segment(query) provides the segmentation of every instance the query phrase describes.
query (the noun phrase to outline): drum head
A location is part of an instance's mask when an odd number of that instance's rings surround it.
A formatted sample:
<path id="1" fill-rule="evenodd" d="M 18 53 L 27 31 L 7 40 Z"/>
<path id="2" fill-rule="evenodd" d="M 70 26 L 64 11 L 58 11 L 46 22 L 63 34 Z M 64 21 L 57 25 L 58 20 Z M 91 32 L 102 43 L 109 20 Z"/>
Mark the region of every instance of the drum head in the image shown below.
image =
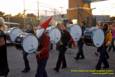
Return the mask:
<path id="1" fill-rule="evenodd" d="M 44 29 L 42 27 L 41 29 L 37 29 L 36 32 L 37 39 L 38 38 L 40 38 L 44 31 Z"/>
<path id="2" fill-rule="evenodd" d="M 49 31 L 53 29 L 54 28 L 56 27 L 54 26 L 48 26 L 50 27 L 46 28 L 46 31 Z"/>
<path id="3" fill-rule="evenodd" d="M 74 40 L 74 41 L 78 41 L 81 37 L 82 33 L 82 31 L 79 25 L 71 25 L 71 27 L 69 27 L 69 31 Z"/>
<path id="4" fill-rule="evenodd" d="M 104 43 L 104 33 L 101 29 L 97 29 L 93 31 L 93 40 L 94 46 L 99 47 Z"/>
<path id="5" fill-rule="evenodd" d="M 51 42 L 56 44 L 61 38 L 61 33 L 58 28 L 54 28 L 50 30 L 49 29 L 49 34 L 50 40 Z"/>
<path id="6" fill-rule="evenodd" d="M 9 36 L 12 42 L 14 42 L 18 35 L 19 36 L 22 32 L 22 30 L 18 28 L 14 27 L 10 29 L 9 30 Z"/>
<path id="7" fill-rule="evenodd" d="M 24 37 L 22 44 L 22 46 L 25 52 L 29 53 L 33 53 L 37 51 L 39 43 L 38 42 L 37 37 L 34 37 L 36 36 L 29 34 L 31 35 L 26 35 L 28 36 Z"/>

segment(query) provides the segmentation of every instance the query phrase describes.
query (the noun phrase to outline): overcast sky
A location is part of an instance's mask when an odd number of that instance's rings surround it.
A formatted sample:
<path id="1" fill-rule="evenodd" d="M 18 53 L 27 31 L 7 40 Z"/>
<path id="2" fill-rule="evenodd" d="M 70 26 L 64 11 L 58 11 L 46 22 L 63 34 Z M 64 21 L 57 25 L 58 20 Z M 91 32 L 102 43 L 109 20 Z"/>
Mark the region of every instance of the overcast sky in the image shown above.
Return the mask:
<path id="1" fill-rule="evenodd" d="M 3 11 L 8 14 L 12 14 L 14 15 L 20 12 L 22 13 L 24 9 L 24 5 L 25 6 L 26 12 L 33 13 L 37 14 L 38 10 L 37 11 L 38 7 L 38 0 L 2 0 L 0 3 L 0 11 Z M 39 0 L 39 6 L 40 14 L 53 13 L 54 9 L 58 9 L 56 10 L 60 13 L 65 13 L 68 7 L 68 0 Z M 97 8 L 93 10 L 93 14 L 98 14 L 96 15 L 101 14 L 108 14 L 112 16 L 114 15 L 115 17 L 115 0 L 107 0 L 109 1 L 98 2 L 92 3 L 91 6 L 93 8 Z"/>

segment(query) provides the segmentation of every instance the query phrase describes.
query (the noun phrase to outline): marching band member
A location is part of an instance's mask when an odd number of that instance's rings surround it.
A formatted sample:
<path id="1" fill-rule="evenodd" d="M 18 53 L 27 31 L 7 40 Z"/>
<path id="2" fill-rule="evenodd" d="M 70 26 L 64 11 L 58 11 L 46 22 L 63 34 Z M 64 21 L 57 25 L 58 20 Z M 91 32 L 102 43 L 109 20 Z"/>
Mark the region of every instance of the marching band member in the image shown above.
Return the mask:
<path id="1" fill-rule="evenodd" d="M 84 25 L 85 26 L 84 24 L 82 27 L 81 25 L 82 32 L 82 36 L 78 42 L 77 41 L 78 46 L 77 44 L 78 48 L 78 54 L 77 52 L 75 59 L 74 57 L 75 60 L 84 59 L 85 57 L 83 53 L 83 47 L 84 43 L 83 38 L 84 33 L 83 35 L 85 29 Z"/>
<path id="2" fill-rule="evenodd" d="M 112 42 L 108 50 L 108 51 L 112 50 L 110 49 L 113 48 L 113 52 L 115 52 L 115 42 L 114 44 L 115 38 L 115 22 L 113 22 L 111 26 L 112 39 Z"/>
<path id="3" fill-rule="evenodd" d="M 38 67 L 37 68 L 37 72 L 35 77 L 47 77 L 47 73 L 45 69 L 47 62 L 49 54 L 49 49 L 50 39 L 46 32 L 44 32 L 40 38 L 39 41 L 40 39 L 40 45 L 38 49 L 39 49 L 36 55 Z"/>
<path id="4" fill-rule="evenodd" d="M 38 67 L 37 65 L 37 71 L 35 77 L 48 77 L 47 74 L 46 70 L 45 69 L 48 59 L 49 55 L 49 51 L 50 39 L 47 32 L 45 31 L 43 31 L 42 34 L 38 39 L 40 43 L 39 48 L 38 46 L 38 50 L 36 54 L 37 63 Z M 49 19 L 39 26 L 42 28 L 46 29 L 47 28 L 50 21 L 51 21 L 52 17 L 49 18 Z"/>
<path id="5" fill-rule="evenodd" d="M 61 32 L 61 38 L 57 45 L 57 49 L 59 52 L 58 61 L 57 59 L 56 67 L 53 69 L 57 72 L 59 72 L 59 70 L 61 66 L 62 63 L 62 68 L 66 68 L 67 66 L 66 62 L 65 55 L 67 48 L 68 43 L 70 42 L 74 45 L 72 46 L 75 46 L 75 43 L 74 43 L 72 38 L 68 31 L 66 29 L 63 23 L 59 23 L 58 25 L 57 23 L 57 26 Z"/>
<path id="6" fill-rule="evenodd" d="M 96 66 L 96 69 L 99 70 L 101 69 L 102 62 L 104 65 L 103 69 L 104 68 L 106 68 L 104 69 L 109 68 L 109 64 L 107 60 L 109 57 L 108 52 L 107 54 L 107 49 L 106 49 L 111 43 L 112 39 L 112 35 L 110 30 L 109 29 L 107 24 L 104 24 L 103 29 L 105 36 L 104 42 L 102 46 L 97 49 L 97 50 L 100 54 L 98 62 Z"/>
<path id="7" fill-rule="evenodd" d="M 29 54 L 23 50 L 23 58 L 25 66 L 24 70 L 22 70 L 22 73 L 26 73 L 30 71 L 30 67 L 29 63 L 28 58 L 27 58 Z M 32 27 L 30 26 L 33 26 L 28 24 L 26 28 L 25 32 L 29 33 L 34 34 L 34 31 Z"/>
<path id="8" fill-rule="evenodd" d="M 23 58 L 25 66 L 24 70 L 22 70 L 22 73 L 26 73 L 30 71 L 30 67 L 29 62 L 27 57 L 28 55 L 28 53 L 23 50 L 22 54 L 23 52 Z"/>
<path id="9" fill-rule="evenodd" d="M 4 31 L 4 20 L 1 16 L 0 19 L 0 76 L 4 76 L 7 77 L 9 70 L 7 58 L 7 50 L 6 41 L 6 37 L 3 31 Z"/>

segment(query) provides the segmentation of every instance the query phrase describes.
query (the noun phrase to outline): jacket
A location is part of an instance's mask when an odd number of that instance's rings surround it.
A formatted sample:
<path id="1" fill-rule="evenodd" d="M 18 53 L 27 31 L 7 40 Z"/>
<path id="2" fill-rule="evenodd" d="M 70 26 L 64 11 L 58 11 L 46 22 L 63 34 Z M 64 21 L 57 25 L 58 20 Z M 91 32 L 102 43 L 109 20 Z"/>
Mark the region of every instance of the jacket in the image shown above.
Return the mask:
<path id="1" fill-rule="evenodd" d="M 113 42 L 112 41 L 112 35 L 111 31 L 109 31 L 105 34 L 105 38 L 104 42 L 105 44 Z"/>
<path id="2" fill-rule="evenodd" d="M 60 51 L 64 49 L 66 50 L 67 46 L 74 46 L 75 47 L 76 46 L 74 41 L 72 37 L 68 31 L 66 30 L 62 30 L 61 32 L 61 36 L 62 35 L 60 40 L 57 44 L 57 45 L 56 49 Z"/>
<path id="3" fill-rule="evenodd" d="M 49 50 L 50 40 L 49 36 L 45 33 L 43 33 L 43 35 L 41 37 L 39 43 L 40 41 L 40 44 L 38 48 L 38 52 L 40 52 L 40 53 L 36 55 L 37 60 L 39 60 L 48 59 L 49 55 Z"/>

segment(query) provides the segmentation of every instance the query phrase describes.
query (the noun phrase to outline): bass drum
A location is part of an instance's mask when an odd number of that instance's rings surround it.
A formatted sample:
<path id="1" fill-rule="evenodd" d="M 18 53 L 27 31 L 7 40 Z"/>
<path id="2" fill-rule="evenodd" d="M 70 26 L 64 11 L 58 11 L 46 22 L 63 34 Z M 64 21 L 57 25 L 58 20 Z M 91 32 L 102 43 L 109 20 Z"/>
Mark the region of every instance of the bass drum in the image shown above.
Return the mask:
<path id="1" fill-rule="evenodd" d="M 6 34 L 9 38 L 11 42 L 15 42 L 15 41 L 18 35 L 19 36 L 22 32 L 22 30 L 16 27 L 11 27 L 13 28 L 10 28 L 5 32 Z"/>
<path id="2" fill-rule="evenodd" d="M 41 29 L 37 29 L 36 32 L 37 39 L 38 38 L 40 38 L 45 30 L 42 28 Z"/>
<path id="3" fill-rule="evenodd" d="M 82 34 L 82 31 L 80 26 L 78 25 L 73 24 L 69 24 L 68 26 L 68 30 L 73 38 L 75 40 L 73 41 L 77 41 L 81 38 Z"/>
<path id="4" fill-rule="evenodd" d="M 102 31 L 103 30 L 96 27 L 91 27 L 93 28 L 89 28 L 85 30 L 84 35 L 84 43 L 87 45 L 91 46 L 100 47 L 104 42 L 104 32 Z"/>
<path id="5" fill-rule="evenodd" d="M 29 53 L 33 53 L 37 51 L 39 44 L 37 37 L 31 34 L 27 33 L 21 33 L 16 39 L 15 41 L 16 43 L 17 48 L 19 49 L 23 49 L 25 52 Z M 21 48 L 19 48 L 19 47 L 20 47 Z"/>
<path id="6" fill-rule="evenodd" d="M 55 43 L 54 44 L 58 43 L 61 38 L 61 33 L 59 29 L 55 27 L 49 27 L 45 30 L 47 30 L 50 38 L 51 43 Z"/>

